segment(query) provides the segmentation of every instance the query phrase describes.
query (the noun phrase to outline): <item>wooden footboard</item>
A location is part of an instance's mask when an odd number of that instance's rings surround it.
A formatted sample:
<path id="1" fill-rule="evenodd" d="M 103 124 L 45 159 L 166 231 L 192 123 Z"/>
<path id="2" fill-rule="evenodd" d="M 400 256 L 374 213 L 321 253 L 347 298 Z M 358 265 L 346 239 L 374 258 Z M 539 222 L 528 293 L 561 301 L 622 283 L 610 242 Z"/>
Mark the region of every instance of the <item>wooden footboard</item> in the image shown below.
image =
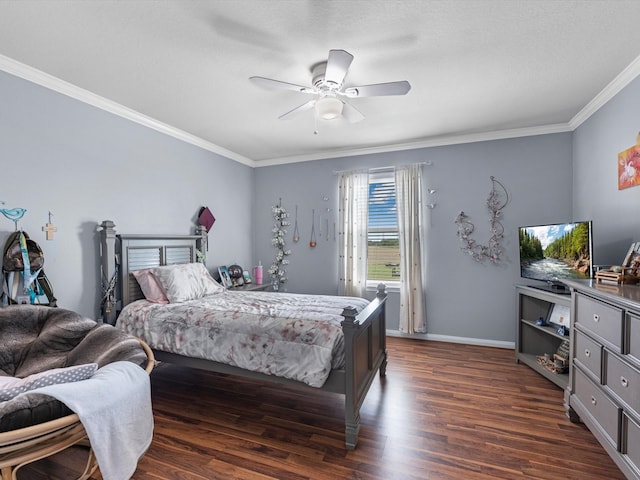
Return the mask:
<path id="1" fill-rule="evenodd" d="M 357 443 L 360 426 L 360 408 L 378 370 L 381 376 L 386 376 L 387 355 L 386 348 L 386 325 L 385 310 L 386 294 L 384 284 L 380 284 L 375 299 L 359 314 L 353 307 L 345 308 L 343 312 L 345 319 L 342 323 L 344 333 L 346 366 L 345 373 L 345 444 L 348 449 L 354 449 Z"/>

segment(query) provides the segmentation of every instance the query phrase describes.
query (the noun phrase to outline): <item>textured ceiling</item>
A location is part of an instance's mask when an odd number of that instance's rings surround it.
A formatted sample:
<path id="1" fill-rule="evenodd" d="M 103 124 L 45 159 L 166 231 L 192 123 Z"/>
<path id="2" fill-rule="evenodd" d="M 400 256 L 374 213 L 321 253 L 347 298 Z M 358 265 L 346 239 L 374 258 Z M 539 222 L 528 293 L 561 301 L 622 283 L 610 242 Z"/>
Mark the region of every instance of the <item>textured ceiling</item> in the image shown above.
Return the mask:
<path id="1" fill-rule="evenodd" d="M 105 107 L 133 117 L 141 113 L 145 121 L 245 163 L 263 165 L 292 161 L 503 136 L 570 130 L 593 102 L 627 69 L 627 77 L 635 77 L 640 49 L 639 0 L 403 0 L 355 0 L 333 1 L 305 0 L 131 0 L 57 1 L 0 0 L 0 68 L 27 78 L 40 71 L 39 83 L 63 83 L 65 93 L 82 98 L 83 90 L 105 99 Z M 365 116 L 364 121 L 351 125 L 343 119 L 316 122 L 312 110 L 286 121 L 277 117 L 310 99 L 303 92 L 262 90 L 247 79 L 254 74 L 303 85 L 311 85 L 311 66 L 327 58 L 329 49 L 344 49 L 355 56 L 345 81 L 346 86 L 405 80 L 413 86 L 407 96 L 360 98 L 351 101 Z"/>

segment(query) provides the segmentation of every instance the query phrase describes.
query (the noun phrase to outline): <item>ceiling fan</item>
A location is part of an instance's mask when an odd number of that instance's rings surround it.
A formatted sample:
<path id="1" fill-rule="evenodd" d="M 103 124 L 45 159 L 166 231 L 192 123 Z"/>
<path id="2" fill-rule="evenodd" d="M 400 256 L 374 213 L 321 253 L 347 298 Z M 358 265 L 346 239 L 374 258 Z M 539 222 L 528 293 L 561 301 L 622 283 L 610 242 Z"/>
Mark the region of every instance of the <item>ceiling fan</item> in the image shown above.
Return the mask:
<path id="1" fill-rule="evenodd" d="M 400 81 L 359 86 L 346 87 L 343 83 L 354 57 L 349 53 L 343 50 L 330 50 L 327 61 L 320 62 L 311 68 L 312 78 L 312 86 L 303 86 L 263 77 L 255 76 L 250 77 L 250 81 L 259 86 L 270 89 L 284 89 L 314 95 L 313 99 L 280 116 L 279 119 L 286 119 L 308 110 L 315 109 L 318 119 L 331 120 L 342 116 L 352 123 L 360 121 L 364 118 L 363 114 L 347 101 L 347 99 L 377 96 L 404 95 L 412 88 L 408 81 Z"/>

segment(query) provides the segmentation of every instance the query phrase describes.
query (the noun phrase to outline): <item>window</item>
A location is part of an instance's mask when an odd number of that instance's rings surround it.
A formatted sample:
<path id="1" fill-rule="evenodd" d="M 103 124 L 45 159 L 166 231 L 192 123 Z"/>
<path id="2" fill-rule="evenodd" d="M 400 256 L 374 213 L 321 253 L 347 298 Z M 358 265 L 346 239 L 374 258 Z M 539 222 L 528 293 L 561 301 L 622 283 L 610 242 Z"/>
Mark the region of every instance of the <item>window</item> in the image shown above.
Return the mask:
<path id="1" fill-rule="evenodd" d="M 367 267 L 367 280 L 376 281 L 400 281 L 400 252 L 396 202 L 396 192 L 394 174 L 393 170 L 371 172 L 369 176 L 368 211 L 368 219 L 367 238 L 368 244 Z"/>

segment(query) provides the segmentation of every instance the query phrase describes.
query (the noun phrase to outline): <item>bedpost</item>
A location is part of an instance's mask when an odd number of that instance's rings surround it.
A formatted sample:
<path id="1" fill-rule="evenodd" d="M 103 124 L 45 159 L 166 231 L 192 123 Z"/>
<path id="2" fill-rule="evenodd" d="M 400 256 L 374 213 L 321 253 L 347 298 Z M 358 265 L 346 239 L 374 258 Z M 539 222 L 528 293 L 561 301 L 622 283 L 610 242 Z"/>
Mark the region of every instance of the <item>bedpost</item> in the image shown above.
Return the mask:
<path id="1" fill-rule="evenodd" d="M 208 233 L 205 226 L 201 225 L 197 225 L 195 231 L 196 235 L 200 236 L 200 238 L 196 243 L 196 248 L 200 255 L 197 255 L 199 261 L 206 264 L 206 253 L 208 250 Z"/>
<path id="2" fill-rule="evenodd" d="M 357 390 L 358 389 L 354 361 L 355 352 L 354 343 L 354 337 L 357 332 L 356 319 L 358 312 L 354 307 L 349 306 L 343 309 L 343 318 L 342 324 L 344 335 L 345 361 L 345 371 L 346 375 L 345 382 L 345 442 L 347 449 L 355 449 L 358 440 L 358 436 L 360 428 L 360 411 Z"/>
<path id="3" fill-rule="evenodd" d="M 101 266 L 101 306 L 102 322 L 110 324 L 115 324 L 116 314 L 115 304 L 116 294 L 115 290 L 117 279 L 117 274 L 115 254 L 115 225 L 113 221 L 105 220 L 100 224 Z"/>
<path id="4" fill-rule="evenodd" d="M 386 340 L 386 323 L 385 312 L 387 295 L 385 284 L 379 284 L 376 296 L 364 310 L 360 311 L 350 306 L 343 309 L 343 317 L 342 326 L 344 338 L 345 364 L 345 443 L 347 449 L 354 449 L 358 441 L 358 436 L 360 428 L 360 408 L 373 381 L 379 370 L 381 378 L 385 376 L 387 363 Z"/>
<path id="5" fill-rule="evenodd" d="M 380 367 L 380 376 L 385 378 L 386 374 L 387 362 L 386 337 L 386 308 L 380 312 L 380 327 L 382 331 L 378 333 L 380 333 L 380 339 L 382 354 L 383 358 Z M 383 283 L 379 283 L 377 287 L 377 292 L 376 297 L 381 301 L 386 298 L 387 294 L 386 289 L 386 285 Z"/>

